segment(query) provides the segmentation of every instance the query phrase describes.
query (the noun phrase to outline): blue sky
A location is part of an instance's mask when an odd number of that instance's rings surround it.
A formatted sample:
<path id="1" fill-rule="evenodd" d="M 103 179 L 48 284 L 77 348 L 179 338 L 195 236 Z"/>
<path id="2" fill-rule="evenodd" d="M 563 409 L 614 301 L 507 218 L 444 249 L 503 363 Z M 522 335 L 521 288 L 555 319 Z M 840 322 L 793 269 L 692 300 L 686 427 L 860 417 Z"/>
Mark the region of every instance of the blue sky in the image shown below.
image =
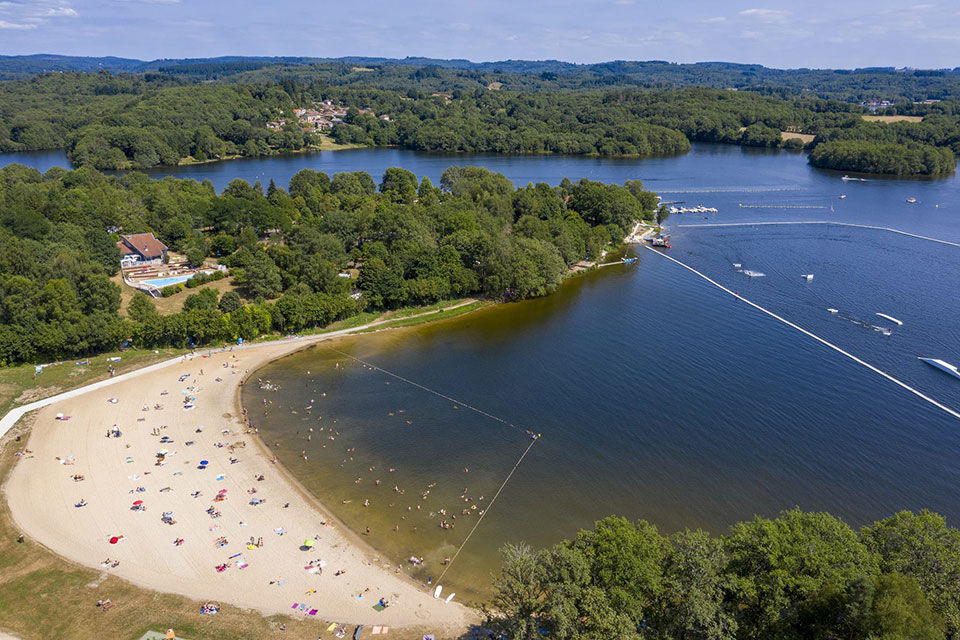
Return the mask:
<path id="1" fill-rule="evenodd" d="M 835 67 L 877 66 L 960 67 L 960 2 L 940 0 L 916 3 L 885 0 L 801 0 L 772 2 L 761 0 L 536 0 L 354 0 L 350 1 L 224 0 L 0 0 L 0 54 L 54 53 L 97 56 L 112 55 L 145 59 L 229 55 L 300 55 L 330 57 L 357 55 L 394 57 L 419 56 L 483 60 L 520 59 L 558 59 L 575 62 L 661 59 L 680 62 L 715 60 L 757 63 L 777 67 Z"/>

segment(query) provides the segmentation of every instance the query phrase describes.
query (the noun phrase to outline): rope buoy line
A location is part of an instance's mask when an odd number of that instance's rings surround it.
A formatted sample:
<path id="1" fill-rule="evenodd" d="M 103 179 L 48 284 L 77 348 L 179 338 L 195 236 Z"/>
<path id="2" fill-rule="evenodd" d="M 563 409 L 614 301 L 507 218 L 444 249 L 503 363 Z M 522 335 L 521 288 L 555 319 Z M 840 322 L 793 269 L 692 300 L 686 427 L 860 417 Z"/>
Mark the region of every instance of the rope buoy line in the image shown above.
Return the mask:
<path id="1" fill-rule="evenodd" d="M 456 404 L 461 405 L 479 414 L 508 426 L 529 436 L 539 437 L 531 431 L 518 426 L 506 420 L 432 389 L 368 362 L 332 347 L 329 349 L 345 357 L 360 363 L 372 369 L 383 373 Z"/>
<path id="2" fill-rule="evenodd" d="M 760 226 L 789 225 L 830 225 L 884 231 L 919 239 L 956 247 L 960 247 L 960 243 L 950 241 L 917 234 L 892 228 L 872 225 L 867 225 L 834 221 L 764 221 L 762 222 L 745 222 L 723 223 L 691 224 L 677 225 L 677 228 L 696 228 Z"/>
<path id="3" fill-rule="evenodd" d="M 329 346 L 330 350 L 359 363 L 363 364 L 372 369 L 383 373 L 442 398 L 468 408 L 482 415 L 522 432 L 526 435 L 533 435 L 532 440 L 521 455 L 496 492 L 486 508 L 478 518 L 475 524 L 454 554 L 437 580 L 438 584 L 457 558 L 484 518 L 491 510 L 495 502 L 513 475 L 533 446 L 540 438 L 540 434 L 534 434 L 530 431 L 517 426 L 503 419 L 446 395 L 361 359 Z"/>
<path id="4" fill-rule="evenodd" d="M 693 188 L 687 189 L 665 190 L 657 189 L 656 193 L 678 194 L 691 193 L 754 193 L 775 192 L 798 191 L 806 190 L 806 187 L 785 186 L 781 187 L 731 187 L 727 188 L 721 187 Z"/>
<path id="5" fill-rule="evenodd" d="M 488 514 L 496 500 L 508 482 L 527 454 L 532 448 L 539 438 L 535 438 L 530 443 L 513 467 L 484 511 L 479 517 L 475 524 L 440 575 L 437 581 L 438 583 L 442 580 L 444 576 L 481 523 L 483 518 Z"/>
<path id="6" fill-rule="evenodd" d="M 944 405 L 898 379 L 824 339 L 792 322 L 761 306 L 720 284 L 694 268 L 670 256 L 656 250 L 648 246 L 643 247 L 683 267 L 725 292 L 744 302 L 752 307 L 830 348 L 883 377 L 955 418 L 960 419 L 960 413 Z"/>
<path id="7" fill-rule="evenodd" d="M 780 205 L 752 204 L 744 204 L 738 204 L 738 208 L 755 209 L 818 209 L 827 210 L 832 208 L 828 206 L 818 205 L 792 205 L 788 204 Z"/>

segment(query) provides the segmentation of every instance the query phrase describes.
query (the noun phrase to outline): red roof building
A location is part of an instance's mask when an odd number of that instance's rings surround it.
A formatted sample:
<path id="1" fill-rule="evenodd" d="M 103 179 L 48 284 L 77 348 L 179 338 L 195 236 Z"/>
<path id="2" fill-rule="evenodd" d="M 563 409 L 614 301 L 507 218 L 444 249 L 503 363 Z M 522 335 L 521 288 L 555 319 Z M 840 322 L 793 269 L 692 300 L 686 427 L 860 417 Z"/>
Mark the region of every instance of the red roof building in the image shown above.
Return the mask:
<path id="1" fill-rule="evenodd" d="M 166 256 L 168 247 L 160 241 L 151 233 L 140 233 L 142 234 L 121 235 L 121 241 L 117 243 L 123 257 L 137 257 L 141 261 L 147 262 L 154 261 L 162 261 Z"/>

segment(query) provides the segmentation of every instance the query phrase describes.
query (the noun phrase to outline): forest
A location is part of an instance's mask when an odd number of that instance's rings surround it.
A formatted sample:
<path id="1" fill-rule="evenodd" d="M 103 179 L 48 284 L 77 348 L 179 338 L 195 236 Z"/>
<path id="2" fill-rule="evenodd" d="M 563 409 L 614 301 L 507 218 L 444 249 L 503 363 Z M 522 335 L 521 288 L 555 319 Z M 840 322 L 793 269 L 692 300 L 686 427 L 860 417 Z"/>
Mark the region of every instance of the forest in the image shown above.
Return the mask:
<path id="1" fill-rule="evenodd" d="M 115 73 L 146 73 L 172 75 L 198 82 L 215 80 L 248 83 L 273 83 L 281 77 L 294 77 L 304 82 L 317 81 L 336 86 L 355 84 L 402 91 L 413 89 L 427 92 L 482 89 L 497 81 L 508 91 L 595 91 L 616 88 L 668 90 L 694 86 L 721 89 L 731 88 L 787 97 L 805 96 L 854 102 L 884 99 L 899 103 L 960 99 L 960 68 L 931 70 L 882 68 L 840 69 L 776 69 L 760 65 L 723 62 L 673 63 L 660 60 L 638 61 L 619 60 L 582 65 L 555 60 L 508 60 L 487 62 L 409 57 L 402 59 L 366 57 L 318 58 L 301 56 L 267 57 L 228 56 L 202 59 L 169 59 L 145 61 L 112 57 L 94 58 L 48 55 L 26 56 L 0 56 L 0 80 L 22 79 L 46 72 L 95 71 L 102 69 Z"/>
<path id="2" fill-rule="evenodd" d="M 174 179 L 154 180 L 136 172 L 110 177 L 88 167 L 70 171 L 55 167 L 44 174 L 18 164 L 0 168 L 0 366 L 92 355 L 130 344 L 143 348 L 196 346 L 319 328 L 365 310 L 376 311 L 472 296 L 509 301 L 545 295 L 555 290 L 573 263 L 598 257 L 603 246 L 620 243 L 635 221 L 654 217 L 658 199 L 637 180 L 621 185 L 565 180 L 557 187 L 533 184 L 517 189 L 502 175 L 474 167 L 452 167 L 444 172 L 439 187 L 400 168 L 388 168 L 378 185 L 366 172 L 327 174 L 305 169 L 294 175 L 287 188 L 235 180 L 218 195 L 211 183 Z M 148 295 L 136 292 L 126 309 L 121 309 L 118 233 L 149 232 L 196 265 L 211 257 L 228 267 L 233 288 L 220 295 L 209 287 L 186 293 L 181 312 L 162 316 Z"/>
<path id="3" fill-rule="evenodd" d="M 903 144 L 853 140 L 838 140 L 817 145 L 811 152 L 809 160 L 810 164 L 817 167 L 879 174 L 902 175 L 935 175 L 954 172 L 957 161 L 955 155 L 949 148 L 942 148 L 914 143 Z"/>
<path id="4" fill-rule="evenodd" d="M 714 536 L 701 530 L 684 530 L 666 536 L 647 522 L 610 517 L 549 549 L 535 551 L 524 544 L 508 545 L 502 551 L 504 561 L 494 581 L 494 599 L 487 613 L 488 623 L 510 640 L 526 640 L 541 637 L 563 640 L 632 640 L 765 640 L 842 639 L 935 640 L 960 638 L 960 532 L 934 512 L 901 512 L 856 531 L 831 514 L 803 512 L 795 508 L 772 519 L 760 517 L 734 525 L 726 535 Z"/>
<path id="5" fill-rule="evenodd" d="M 73 165 L 115 170 L 316 149 L 322 138 L 314 129 L 303 130 L 292 111 L 327 99 L 351 109 L 329 132 L 337 143 L 374 146 L 393 145 L 415 150 L 455 152 L 538 153 L 615 156 L 660 156 L 686 153 L 692 140 L 764 147 L 814 148 L 825 142 L 865 142 L 888 145 L 885 150 L 895 156 L 892 162 L 862 162 L 862 146 L 833 145 L 828 167 L 855 171 L 872 166 L 877 173 L 928 174 L 952 172 L 951 155 L 960 152 L 960 102 L 899 103 L 886 111 L 923 117 L 921 122 L 867 122 L 861 117 L 866 111 L 860 104 L 799 94 L 708 88 L 637 88 L 627 84 L 577 91 L 548 88 L 551 82 L 532 75 L 515 90 L 492 89 L 475 78 L 469 82 L 449 82 L 451 74 L 462 80 L 482 72 L 473 70 L 387 65 L 373 71 L 344 65 L 277 67 L 259 67 L 257 62 L 192 63 L 140 73 L 54 73 L 0 83 L 0 152 L 65 148 Z M 213 75 L 238 67 L 258 67 L 201 83 L 187 71 L 199 65 Z M 435 86 L 457 86 L 447 93 L 429 92 Z M 914 161 L 917 154 L 926 159 L 937 157 L 936 163 Z M 284 121 L 282 126 L 269 129 L 266 123 Z M 377 80 L 389 71 L 390 83 Z"/>
<path id="6" fill-rule="evenodd" d="M 867 122 L 861 117 L 863 108 L 846 102 L 800 97 L 788 99 L 751 92 L 698 88 L 663 91 L 614 90 L 591 92 L 457 90 L 436 96 L 417 91 L 393 91 L 361 85 L 333 86 L 316 79 L 302 83 L 288 76 L 269 84 L 193 84 L 179 76 L 155 73 L 114 75 L 104 72 L 51 74 L 0 84 L 0 152 L 65 148 L 73 164 L 105 170 L 138 168 L 241 156 L 257 156 L 314 148 L 321 138 L 313 131 L 303 131 L 291 114 L 296 107 L 326 100 L 351 107 L 342 122 L 334 125 L 329 135 L 338 143 L 374 146 L 396 145 L 414 150 L 631 156 L 659 156 L 686 153 L 692 140 L 766 147 L 803 147 L 804 142 L 790 133 L 814 137 L 808 149 L 825 142 L 856 141 L 887 144 L 886 152 L 895 155 L 893 163 L 858 163 L 858 153 L 831 153 L 830 169 L 859 170 L 871 165 L 877 173 L 942 173 L 952 171 L 950 151 L 960 153 L 960 108 L 953 102 L 903 106 L 899 110 L 924 117 L 922 122 Z M 914 162 L 915 151 L 925 158 L 938 157 L 934 168 Z M 267 129 L 266 123 L 288 118 L 279 130 Z"/>

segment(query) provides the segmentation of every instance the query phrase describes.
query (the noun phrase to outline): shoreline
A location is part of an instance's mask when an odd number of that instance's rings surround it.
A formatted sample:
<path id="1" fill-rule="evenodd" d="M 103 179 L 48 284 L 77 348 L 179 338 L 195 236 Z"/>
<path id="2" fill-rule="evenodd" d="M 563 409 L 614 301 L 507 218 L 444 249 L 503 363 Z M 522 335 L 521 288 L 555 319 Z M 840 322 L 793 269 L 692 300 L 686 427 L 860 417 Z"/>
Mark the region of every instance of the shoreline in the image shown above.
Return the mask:
<path id="1" fill-rule="evenodd" d="M 384 323 L 379 322 L 293 341 L 275 341 L 179 357 L 100 384 L 96 383 L 41 402 L 27 446 L 35 456 L 19 459 L 3 487 L 15 523 L 30 537 L 56 553 L 85 566 L 116 574 L 132 583 L 154 591 L 177 593 L 197 600 L 214 599 L 269 615 L 290 613 L 290 603 L 304 599 L 304 589 L 316 589 L 314 608 L 321 619 L 428 629 L 434 632 L 460 633 L 478 618 L 460 603 L 443 604 L 412 579 L 387 570 L 377 551 L 337 520 L 282 464 L 271 464 L 266 443 L 242 422 L 241 383 L 266 364 L 325 341 Z M 288 500 L 289 507 L 238 505 L 242 524 L 269 541 L 262 549 L 247 549 L 252 561 L 241 577 L 254 580 L 238 584 L 242 570 L 233 568 L 221 577 L 212 568 L 229 554 L 210 548 L 193 552 L 189 562 L 179 563 L 158 554 L 164 546 L 169 556 L 187 548 L 170 546 L 168 538 L 178 534 L 199 548 L 198 539 L 214 536 L 203 529 L 210 524 L 201 509 L 220 487 L 210 471 L 198 474 L 191 464 L 177 471 L 202 486 L 204 498 L 190 504 L 187 487 L 166 479 L 174 488 L 158 499 L 154 478 L 142 478 L 145 493 L 139 494 L 154 512 L 175 511 L 178 525 L 167 529 L 156 514 L 133 514 L 123 502 L 126 496 L 106 497 L 129 484 L 124 473 L 163 474 L 126 466 L 119 458 L 150 459 L 150 450 L 162 446 L 131 420 L 136 416 L 152 418 L 152 413 L 136 410 L 158 401 L 161 386 L 175 389 L 174 376 L 189 373 L 193 369 L 191 380 L 208 382 L 218 373 L 229 371 L 238 377 L 215 383 L 229 386 L 204 410 L 209 399 L 201 388 L 194 392 L 199 401 L 193 412 L 175 412 L 183 418 L 163 426 L 179 446 L 183 437 L 197 440 L 190 452 L 214 461 L 219 451 L 202 435 L 191 436 L 187 422 L 206 424 L 205 430 L 221 430 L 218 421 L 231 429 L 219 438 L 255 439 L 252 449 L 238 449 L 237 458 L 252 454 L 251 464 L 242 466 L 281 480 L 255 487 L 276 504 Z M 327 573 L 316 577 L 295 567 L 306 561 L 295 540 L 314 537 L 319 543 L 309 554 L 329 560 Z M 127 445 L 112 461 L 103 457 L 113 441 L 103 439 L 103 428 L 118 417 Z M 271 525 L 261 515 L 297 521 L 292 537 L 274 538 Z M 65 454 L 76 455 L 71 471 L 86 476 L 82 485 L 71 481 L 50 454 Z M 267 578 L 282 569 L 293 589 L 267 586 Z M 378 614 L 368 607 L 381 596 L 397 603 Z M 117 569 L 100 568 L 101 555 L 123 560 Z M 122 545 L 110 546 L 104 540 L 117 532 L 129 537 Z M 83 497 L 95 496 L 88 506 L 78 510 L 72 503 Z M 262 570 L 254 566 L 269 546 L 279 550 L 268 554 Z M 55 421 L 55 410 L 74 415 L 74 421 Z M 345 590 L 369 597 L 358 606 L 356 596 L 345 598 Z M 227 483 L 232 495 L 245 502 L 239 487 Z M 251 596 L 261 588 L 275 590 L 271 597 Z M 121 398 L 117 405 L 102 404 L 111 393 Z M 344 577 L 334 577 L 335 563 L 348 570 Z M 203 379 L 195 371 L 202 365 L 211 368 Z M 122 396 L 139 394 L 142 399 L 131 404 Z M 168 565 L 163 571 L 151 570 L 151 564 Z M 176 402 L 177 396 L 167 395 L 166 403 Z M 118 405 L 128 412 L 120 418 Z M 162 420 L 173 418 L 168 409 Z M 127 433 L 136 431 L 132 444 Z"/>

